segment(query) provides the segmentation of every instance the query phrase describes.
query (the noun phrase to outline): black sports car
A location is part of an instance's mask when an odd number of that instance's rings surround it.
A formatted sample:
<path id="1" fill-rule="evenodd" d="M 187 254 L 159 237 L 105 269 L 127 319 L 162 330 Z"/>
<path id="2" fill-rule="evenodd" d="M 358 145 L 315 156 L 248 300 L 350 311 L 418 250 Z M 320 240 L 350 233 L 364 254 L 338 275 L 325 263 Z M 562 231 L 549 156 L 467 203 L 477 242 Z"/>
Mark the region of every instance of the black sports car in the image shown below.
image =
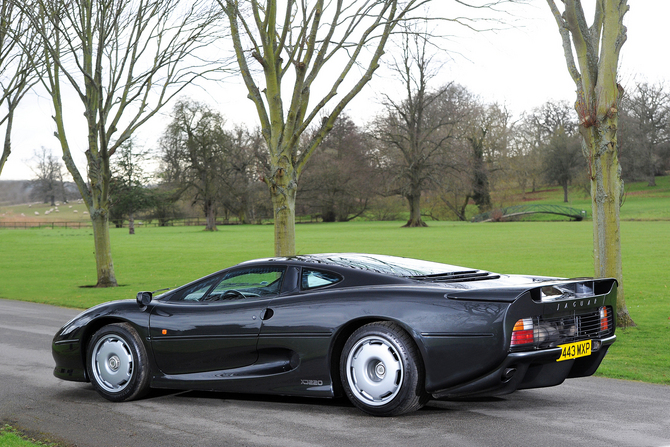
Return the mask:
<path id="1" fill-rule="evenodd" d="M 506 394 L 521 389 L 558 385 L 568 378 L 593 375 L 615 338 L 617 282 L 613 279 L 564 279 L 499 274 L 438 263 L 389 256 L 358 254 L 321 254 L 247 261 L 155 297 L 149 292 L 140 292 L 135 300 L 114 301 L 91 308 L 69 322 L 53 337 L 54 376 L 70 381 L 90 381 L 102 396 L 116 402 L 142 397 L 150 388 L 189 389 L 320 397 L 347 396 L 359 409 L 374 415 L 396 415 L 416 410 L 432 398 Z"/>

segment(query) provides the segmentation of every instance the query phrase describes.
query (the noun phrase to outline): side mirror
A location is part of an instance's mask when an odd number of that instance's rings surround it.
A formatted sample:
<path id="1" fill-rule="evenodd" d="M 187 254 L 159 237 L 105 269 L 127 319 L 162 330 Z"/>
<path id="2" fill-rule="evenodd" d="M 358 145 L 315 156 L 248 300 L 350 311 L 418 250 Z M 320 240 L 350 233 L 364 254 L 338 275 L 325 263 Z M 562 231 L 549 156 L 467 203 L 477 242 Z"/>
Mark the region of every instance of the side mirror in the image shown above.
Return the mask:
<path id="1" fill-rule="evenodd" d="M 149 305 L 152 300 L 153 295 L 152 292 L 144 291 L 137 293 L 137 295 L 136 300 L 139 307 L 143 308 Z"/>

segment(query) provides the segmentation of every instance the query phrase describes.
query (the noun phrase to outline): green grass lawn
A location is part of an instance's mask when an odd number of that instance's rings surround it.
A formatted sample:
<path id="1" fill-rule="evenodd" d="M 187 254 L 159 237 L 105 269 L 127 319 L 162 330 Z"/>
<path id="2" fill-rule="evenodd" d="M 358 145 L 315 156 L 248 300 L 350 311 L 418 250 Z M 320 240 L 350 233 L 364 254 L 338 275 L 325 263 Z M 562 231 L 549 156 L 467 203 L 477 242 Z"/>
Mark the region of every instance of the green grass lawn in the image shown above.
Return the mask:
<path id="1" fill-rule="evenodd" d="M 73 230 L 57 229 L 0 230 L 0 297 L 82 308 L 106 301 L 134 297 L 137 291 L 174 287 L 247 259 L 272 256 L 272 226 L 222 226 L 217 233 L 204 232 L 201 227 L 140 228 L 134 236 L 129 235 L 127 229 L 111 229 L 114 264 L 120 287 L 109 289 L 90 288 L 96 281 L 92 234 L 90 229 Z M 521 273 L 570 277 L 592 275 L 592 227 L 590 222 L 525 222 L 477 224 L 449 222 L 431 222 L 428 228 L 400 229 L 401 222 L 351 222 L 346 223 L 298 225 L 296 232 L 298 253 L 335 252 L 366 252 L 413 257 L 507 273 Z M 666 353 L 670 340 L 670 281 L 668 256 L 670 245 L 670 221 L 626 221 L 621 223 L 625 291 L 628 307 L 638 327 L 618 332 L 619 340 L 611 349 L 598 373 L 606 376 L 670 384 L 670 356 Z"/>
<path id="2" fill-rule="evenodd" d="M 624 188 L 625 192 L 624 202 L 620 212 L 621 221 L 634 220 L 670 220 L 670 176 L 656 177 L 657 186 L 653 187 L 647 186 L 647 182 L 636 182 L 626 183 Z M 535 192 L 526 192 L 526 194 L 515 194 L 509 199 L 512 203 L 505 202 L 505 206 L 524 204 L 531 205 L 563 205 L 587 211 L 590 219 L 591 213 L 591 199 L 583 190 L 577 187 L 569 188 L 568 204 L 563 202 L 563 190 L 558 187 L 540 189 Z M 525 216 L 523 220 L 570 220 L 566 217 L 543 214 Z"/>
<path id="3" fill-rule="evenodd" d="M 7 447 L 31 447 L 36 446 L 57 447 L 57 444 L 52 442 L 46 442 L 38 441 L 22 434 L 8 425 L 4 425 L 3 427 L 0 427 L 0 446 Z"/>

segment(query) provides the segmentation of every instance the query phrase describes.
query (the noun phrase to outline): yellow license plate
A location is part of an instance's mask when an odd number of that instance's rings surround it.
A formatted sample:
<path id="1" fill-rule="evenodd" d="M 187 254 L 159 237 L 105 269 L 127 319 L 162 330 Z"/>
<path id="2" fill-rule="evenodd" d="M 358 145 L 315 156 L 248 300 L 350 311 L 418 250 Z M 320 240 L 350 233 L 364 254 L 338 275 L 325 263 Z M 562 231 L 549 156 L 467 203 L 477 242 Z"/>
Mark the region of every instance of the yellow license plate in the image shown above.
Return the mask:
<path id="1" fill-rule="evenodd" d="M 591 354 L 591 340 L 586 340 L 573 343 L 561 345 L 557 346 L 563 349 L 561 355 L 556 361 L 562 361 L 587 356 Z"/>

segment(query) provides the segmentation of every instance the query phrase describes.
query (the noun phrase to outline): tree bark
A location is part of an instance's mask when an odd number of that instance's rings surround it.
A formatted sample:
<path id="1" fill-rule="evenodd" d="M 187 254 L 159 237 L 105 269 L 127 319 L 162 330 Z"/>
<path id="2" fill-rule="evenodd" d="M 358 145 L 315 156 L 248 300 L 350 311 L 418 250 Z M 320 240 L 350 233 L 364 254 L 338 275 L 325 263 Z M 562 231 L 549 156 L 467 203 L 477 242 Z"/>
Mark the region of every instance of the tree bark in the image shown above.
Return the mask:
<path id="1" fill-rule="evenodd" d="M 96 286 L 101 288 L 108 287 L 114 287 L 118 286 L 115 276 L 113 263 L 111 254 L 111 250 L 108 215 L 106 213 L 90 208 L 90 213 L 93 226 L 95 253 L 98 280 Z"/>
<path id="2" fill-rule="evenodd" d="M 205 231 L 218 231 L 216 224 L 216 212 L 215 205 L 211 201 L 205 202 L 206 225 Z"/>
<path id="3" fill-rule="evenodd" d="M 591 154 L 589 161 L 592 167 L 591 184 L 593 226 L 594 254 L 595 277 L 616 277 L 618 282 L 617 309 L 617 324 L 622 327 L 635 326 L 634 322 L 630 316 L 624 299 L 623 290 L 622 264 L 620 244 L 620 226 L 619 222 L 621 198 L 623 194 L 623 185 L 620 177 L 621 169 L 618 160 L 616 134 L 606 122 L 615 119 L 611 117 L 598 128 L 594 130 L 595 142 L 599 150 Z"/>
<path id="4" fill-rule="evenodd" d="M 416 191 L 407 195 L 406 198 L 408 200 L 410 209 L 410 217 L 407 223 L 402 227 L 427 227 L 427 224 L 422 220 L 421 215 L 421 209 L 420 204 L 421 200 L 421 190 Z"/>
<path id="5" fill-rule="evenodd" d="M 273 207 L 274 219 L 274 224 L 275 256 L 291 256 L 295 255 L 295 200 L 297 188 L 289 186 L 282 188 L 275 186 L 271 186 L 270 189 Z"/>
<path id="6" fill-rule="evenodd" d="M 246 199 L 245 201 L 240 207 L 238 211 L 238 220 L 240 224 L 247 224 L 249 220 L 248 220 Z"/>
<path id="7" fill-rule="evenodd" d="M 135 213 L 131 212 L 129 214 L 129 233 L 130 235 L 134 235 L 135 233 L 135 223 L 134 214 Z"/>
<path id="8" fill-rule="evenodd" d="M 480 213 L 491 211 L 492 205 L 490 194 L 490 187 L 488 170 L 484 158 L 484 151 L 485 137 L 488 132 L 488 128 L 481 128 L 481 136 L 475 136 L 468 138 L 472 149 L 473 171 L 473 188 L 472 197 L 475 203 L 478 207 Z"/>
<path id="9" fill-rule="evenodd" d="M 2 155 L 0 158 L 0 175 L 11 151 L 11 135 L 13 120 L 13 110 L 10 110 L 7 116 L 7 122 L 5 130 L 5 136 Z"/>
<path id="10" fill-rule="evenodd" d="M 649 144 L 648 157 L 648 165 L 649 163 L 648 172 L 648 187 L 656 187 L 655 174 L 656 172 L 654 160 L 654 154 L 653 145 Z"/>

